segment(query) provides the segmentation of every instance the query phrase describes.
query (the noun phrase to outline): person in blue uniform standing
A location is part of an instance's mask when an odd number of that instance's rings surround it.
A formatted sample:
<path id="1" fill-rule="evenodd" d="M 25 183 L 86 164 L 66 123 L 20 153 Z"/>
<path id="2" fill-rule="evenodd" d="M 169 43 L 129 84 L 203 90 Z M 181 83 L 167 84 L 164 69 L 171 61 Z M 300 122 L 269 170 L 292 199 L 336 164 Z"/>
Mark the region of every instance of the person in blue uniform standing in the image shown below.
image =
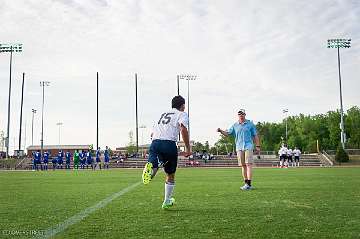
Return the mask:
<path id="1" fill-rule="evenodd" d="M 34 158 L 34 164 L 35 166 L 34 168 L 37 172 L 39 169 L 39 163 L 41 166 L 41 154 L 39 150 L 35 153 Z"/>
<path id="2" fill-rule="evenodd" d="M 85 151 L 81 151 L 79 154 L 80 162 L 80 169 L 84 169 L 85 167 Z"/>
<path id="3" fill-rule="evenodd" d="M 92 155 L 90 150 L 86 153 L 87 165 L 87 169 L 89 165 L 93 171 L 94 169 L 93 160 Z"/>
<path id="4" fill-rule="evenodd" d="M 58 168 L 62 169 L 63 161 L 64 154 L 63 154 L 62 150 L 60 150 L 57 157 Z"/>
<path id="5" fill-rule="evenodd" d="M 109 169 L 109 164 L 110 160 L 109 149 L 107 145 L 106 148 L 104 152 L 104 169 Z"/>
<path id="6" fill-rule="evenodd" d="M 99 146 L 96 152 L 96 162 L 95 169 L 98 164 L 100 171 L 101 169 L 101 151 Z"/>
<path id="7" fill-rule="evenodd" d="M 65 169 L 70 169 L 71 155 L 71 154 L 68 150 L 65 154 Z"/>
<path id="8" fill-rule="evenodd" d="M 43 165 L 44 170 L 48 170 L 49 157 L 50 155 L 48 151 L 45 151 L 43 154 L 43 161 L 44 167 Z"/>

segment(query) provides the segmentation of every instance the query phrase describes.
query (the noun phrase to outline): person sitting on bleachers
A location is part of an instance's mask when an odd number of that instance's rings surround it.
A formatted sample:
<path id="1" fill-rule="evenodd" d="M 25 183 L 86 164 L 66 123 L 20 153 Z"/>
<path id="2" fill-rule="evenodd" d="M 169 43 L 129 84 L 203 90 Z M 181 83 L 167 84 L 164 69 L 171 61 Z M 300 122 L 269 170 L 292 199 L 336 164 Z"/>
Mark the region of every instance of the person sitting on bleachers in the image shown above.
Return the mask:
<path id="1" fill-rule="evenodd" d="M 207 163 L 209 159 L 209 156 L 206 151 L 205 151 L 202 157 L 202 159 L 203 159 L 205 163 Z"/>

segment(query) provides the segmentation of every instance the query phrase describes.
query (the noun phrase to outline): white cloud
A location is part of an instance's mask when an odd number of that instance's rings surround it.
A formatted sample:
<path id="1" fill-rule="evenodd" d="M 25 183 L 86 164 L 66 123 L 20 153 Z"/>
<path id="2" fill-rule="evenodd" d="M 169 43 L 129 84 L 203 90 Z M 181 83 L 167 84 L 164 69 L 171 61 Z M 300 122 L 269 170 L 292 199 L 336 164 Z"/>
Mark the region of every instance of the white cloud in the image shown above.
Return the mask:
<path id="1" fill-rule="evenodd" d="M 239 107 L 246 107 L 249 117 L 255 121 L 278 121 L 282 120 L 281 108 L 289 108 L 291 114 L 303 113 L 312 114 L 338 108 L 338 87 L 336 50 L 326 49 L 326 39 L 336 37 L 352 37 L 352 49 L 341 50 L 344 104 L 345 108 L 360 104 L 360 99 L 356 90 L 360 88 L 357 78 L 359 74 L 359 28 L 360 4 L 356 1 L 234 1 L 114 1 L 97 0 L 89 1 L 69 0 L 47 1 L 28 1 L 24 2 L 5 0 L 0 7 L 0 22 L 4 23 L 0 32 L 1 42 L 20 42 L 24 44 L 24 52 L 14 56 L 11 138 L 18 137 L 20 85 L 21 72 L 26 72 L 26 89 L 24 109 L 28 130 L 28 144 L 32 108 L 41 109 L 41 89 L 38 82 L 44 80 L 51 81 L 51 86 L 46 89 L 45 143 L 56 144 L 58 140 L 57 122 L 63 122 L 63 143 L 76 144 L 95 143 L 96 72 L 100 71 L 100 145 L 121 146 L 128 142 L 128 132 L 135 127 L 134 73 L 139 73 L 139 114 L 140 124 L 146 124 L 146 133 L 160 112 L 168 107 L 171 97 L 176 94 L 176 74 L 187 72 L 197 74 L 200 78 L 190 84 L 191 98 L 190 112 L 192 137 L 196 140 L 215 142 L 218 137 L 215 131 L 216 127 L 227 127 L 236 119 L 234 114 Z M 0 129 L 6 130 L 8 73 L 8 55 L 0 54 L 0 113 Z M 35 141 L 39 143 L 40 127 L 40 114 L 36 116 Z M 181 82 L 181 93 L 186 97 L 187 87 L 186 82 Z"/>

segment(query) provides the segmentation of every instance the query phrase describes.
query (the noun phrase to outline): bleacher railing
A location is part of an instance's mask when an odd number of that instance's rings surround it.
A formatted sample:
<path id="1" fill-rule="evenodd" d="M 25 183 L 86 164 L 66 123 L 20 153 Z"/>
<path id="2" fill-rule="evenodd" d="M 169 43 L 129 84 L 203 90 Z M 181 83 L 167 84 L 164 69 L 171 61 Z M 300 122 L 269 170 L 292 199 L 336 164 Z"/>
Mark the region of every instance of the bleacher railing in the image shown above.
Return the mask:
<path id="1" fill-rule="evenodd" d="M 335 161 L 326 151 L 323 151 L 322 154 L 320 154 L 321 159 L 326 161 L 326 162 L 332 166 L 334 165 Z"/>

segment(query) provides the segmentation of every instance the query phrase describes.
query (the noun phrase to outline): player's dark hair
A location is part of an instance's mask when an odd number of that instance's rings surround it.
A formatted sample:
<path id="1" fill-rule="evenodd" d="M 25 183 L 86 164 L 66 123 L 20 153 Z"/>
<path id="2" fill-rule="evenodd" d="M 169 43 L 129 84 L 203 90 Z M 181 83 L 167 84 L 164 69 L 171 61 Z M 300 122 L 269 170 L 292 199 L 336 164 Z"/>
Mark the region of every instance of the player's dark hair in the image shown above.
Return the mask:
<path id="1" fill-rule="evenodd" d="M 179 96 L 175 96 L 172 100 L 172 108 L 176 108 L 176 109 L 180 110 L 181 107 L 184 103 L 185 105 L 185 100 L 182 96 L 178 95 Z"/>

